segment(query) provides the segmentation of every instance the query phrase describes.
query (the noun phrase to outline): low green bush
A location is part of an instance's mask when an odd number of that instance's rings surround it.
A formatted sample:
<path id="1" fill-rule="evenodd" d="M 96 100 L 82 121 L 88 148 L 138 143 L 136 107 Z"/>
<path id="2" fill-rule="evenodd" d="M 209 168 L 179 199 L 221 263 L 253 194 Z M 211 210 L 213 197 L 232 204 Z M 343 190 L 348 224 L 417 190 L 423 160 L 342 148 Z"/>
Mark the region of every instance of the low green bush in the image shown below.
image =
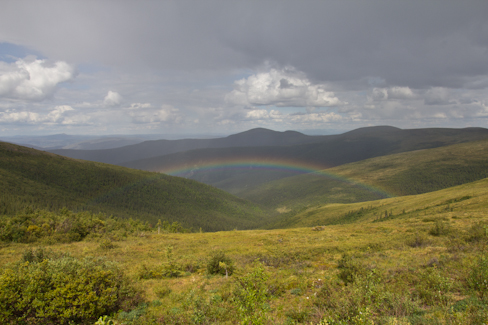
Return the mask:
<path id="1" fill-rule="evenodd" d="M 488 257 L 482 254 L 478 259 L 475 265 L 471 269 L 471 271 L 467 279 L 467 283 L 469 287 L 473 290 L 477 292 L 482 299 L 486 299 L 488 295 Z"/>
<path id="2" fill-rule="evenodd" d="M 93 324 L 102 315 L 108 315 L 121 310 L 130 310 L 142 300 L 140 293 L 133 286 L 117 265 L 101 258 L 86 258 L 81 260 L 68 256 L 54 256 L 38 250 L 24 253 L 23 260 L 4 268 L 0 274 L 0 324 Z"/>
<path id="3" fill-rule="evenodd" d="M 353 256 L 347 254 L 343 254 L 341 259 L 338 263 L 339 272 L 338 276 L 346 285 L 354 282 L 357 277 L 362 276 L 366 274 L 368 270 L 358 260 L 358 259 Z"/>
<path id="4" fill-rule="evenodd" d="M 210 255 L 207 264 L 207 273 L 212 274 L 231 275 L 234 270 L 233 261 L 222 251 L 213 251 Z"/>
<path id="5" fill-rule="evenodd" d="M 484 222 L 478 222 L 474 224 L 473 224 L 469 230 L 468 229 L 467 241 L 470 242 L 479 242 L 488 239 L 487 230 L 488 225 Z"/>
<path id="6" fill-rule="evenodd" d="M 416 233 L 415 237 L 409 238 L 406 241 L 406 245 L 411 246 L 409 247 L 416 248 L 423 247 L 427 246 L 431 244 L 431 242 L 424 234 L 420 233 Z"/>
<path id="7" fill-rule="evenodd" d="M 166 259 L 161 265 L 155 266 L 148 266 L 144 264 L 141 265 L 138 272 L 138 279 L 160 279 L 165 277 L 170 278 L 174 278 L 182 276 L 182 267 L 178 264 L 174 255 L 172 246 L 168 246 L 166 249 Z"/>
<path id="8" fill-rule="evenodd" d="M 176 261 L 175 256 L 174 258 L 173 247 L 169 245 L 166 249 L 166 260 L 163 264 L 162 267 L 162 275 L 166 277 L 177 277 L 181 276 L 181 267 Z"/>
<path id="9" fill-rule="evenodd" d="M 125 219 L 117 218 L 100 213 L 96 214 L 88 212 L 72 212 L 65 208 L 57 212 L 52 212 L 41 210 L 34 211 L 29 210 L 24 213 L 20 213 L 14 216 L 0 216 L 0 241 L 7 242 L 32 243 L 37 242 L 41 242 L 45 244 L 66 243 L 80 241 L 86 238 L 91 238 L 106 237 L 109 233 L 111 237 L 116 237 L 119 233 L 131 234 L 143 231 L 151 231 L 150 225 L 139 220 Z"/>
<path id="10" fill-rule="evenodd" d="M 172 291 L 172 289 L 167 285 L 163 285 L 156 289 L 155 288 L 155 293 L 157 297 L 162 299 L 163 298 L 169 295 Z"/>
<path id="11" fill-rule="evenodd" d="M 234 302 L 238 308 L 241 324 L 266 324 L 266 311 L 270 308 L 267 302 L 268 298 L 267 281 L 269 277 L 261 263 L 258 263 L 252 270 L 252 271 L 237 279 L 237 285 L 234 294 Z"/>
<path id="12" fill-rule="evenodd" d="M 450 230 L 451 230 L 450 227 L 449 223 L 441 221 L 442 220 L 436 220 L 433 227 L 429 230 L 429 234 L 433 236 L 441 236 L 449 234 Z"/>
<path id="13" fill-rule="evenodd" d="M 452 301 L 452 297 L 450 291 L 454 284 L 453 280 L 448 277 L 444 276 L 440 270 L 435 266 L 426 269 L 419 274 L 419 282 L 416 287 L 416 290 L 419 296 L 426 304 L 430 305 L 443 304 L 445 305 Z"/>

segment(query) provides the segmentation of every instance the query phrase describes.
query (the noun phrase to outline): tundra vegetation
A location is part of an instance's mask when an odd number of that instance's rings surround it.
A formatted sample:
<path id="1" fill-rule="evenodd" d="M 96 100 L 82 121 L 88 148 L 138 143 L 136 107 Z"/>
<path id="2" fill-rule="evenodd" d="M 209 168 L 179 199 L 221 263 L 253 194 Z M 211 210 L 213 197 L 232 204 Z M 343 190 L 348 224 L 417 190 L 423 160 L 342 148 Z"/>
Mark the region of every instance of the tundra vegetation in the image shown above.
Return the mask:
<path id="1" fill-rule="evenodd" d="M 486 140 L 443 148 L 375 158 L 335 168 L 334 173 L 398 194 L 411 194 L 388 198 L 368 197 L 365 189 L 334 182 L 319 181 L 312 175 L 290 179 L 282 191 L 283 196 L 266 206 L 239 199 L 217 189 L 189 180 L 102 164 L 63 158 L 23 147 L 0 143 L 0 278 L 0 324 L 361 324 L 488 324 L 488 180 L 486 176 Z M 320 190 L 338 195 L 327 200 L 307 195 Z M 296 197 L 297 190 L 303 195 L 304 203 L 289 201 L 286 197 Z M 252 196 L 263 198 L 266 192 L 259 188 Z M 458 174 L 445 180 L 438 176 L 446 173 Z M 408 193 L 395 193 L 405 183 Z M 302 183 L 313 185 L 310 193 Z M 413 166 L 421 167 L 426 173 L 417 172 Z M 272 189 L 284 183 L 269 184 Z"/>
<path id="2" fill-rule="evenodd" d="M 425 194 L 351 204 L 333 204 L 307 210 L 295 219 L 290 219 L 288 229 L 180 233 L 165 227 L 159 230 L 147 224 L 97 215 L 83 216 L 85 224 L 70 229 L 87 229 L 70 236 L 72 230 L 56 235 L 3 236 L 0 246 L 0 298 L 2 323 L 9 324 L 252 324 L 482 324 L 488 322 L 488 215 L 488 179 L 476 182 Z M 65 219 L 82 217 L 66 210 L 57 214 L 34 211 L 17 216 L 29 222 L 26 232 L 37 233 L 44 223 L 57 230 L 55 225 L 76 224 Z M 53 226 L 51 219 L 59 220 Z M 73 298 L 63 300 L 59 296 Z"/>

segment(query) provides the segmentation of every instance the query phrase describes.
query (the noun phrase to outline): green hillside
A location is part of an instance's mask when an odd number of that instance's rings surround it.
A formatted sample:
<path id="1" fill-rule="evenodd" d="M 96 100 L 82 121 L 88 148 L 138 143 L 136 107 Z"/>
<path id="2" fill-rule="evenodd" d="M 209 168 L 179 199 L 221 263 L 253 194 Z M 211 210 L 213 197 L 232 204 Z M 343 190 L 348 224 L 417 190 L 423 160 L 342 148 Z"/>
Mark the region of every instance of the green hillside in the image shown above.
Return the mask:
<path id="1" fill-rule="evenodd" d="M 342 203 L 348 203 L 373 200 L 381 198 L 381 193 L 371 191 L 370 186 L 394 196 L 409 195 L 429 192 L 474 181 L 488 177 L 488 140 L 483 140 L 431 149 L 414 151 L 379 157 L 340 166 L 324 170 L 324 174 L 309 174 L 290 177 L 275 181 L 237 193 L 238 196 L 274 209 L 279 208 L 293 208 L 319 204 Z M 355 180 L 351 183 L 343 180 Z M 359 186 L 354 184 L 362 184 L 365 186 Z"/>
<path id="2" fill-rule="evenodd" d="M 288 228 L 329 225 L 350 224 L 361 222 L 382 222 L 394 220 L 401 222 L 422 222 L 448 219 L 460 217 L 479 218 L 485 216 L 488 209 L 488 178 L 478 181 L 424 194 L 391 198 L 368 202 L 349 204 L 327 204 L 322 206 L 310 208 L 300 213 L 282 220 L 272 226 L 276 228 Z M 430 219 L 424 219 L 428 215 Z"/>
<path id="3" fill-rule="evenodd" d="M 0 186 L 2 193 L 0 200 L 0 215 L 13 215 L 28 208 L 55 211 L 65 208 L 75 211 L 101 212 L 124 218 L 130 217 L 144 220 L 155 224 L 159 219 L 171 222 L 177 221 L 185 227 L 210 231 L 255 228 L 262 222 L 263 212 L 253 204 L 212 187 L 186 179 L 98 163 L 71 159 L 7 143 L 0 142 Z"/>
<path id="4" fill-rule="evenodd" d="M 386 191 L 395 195 L 406 195 L 419 194 L 459 185 L 488 177 L 488 140 L 477 141 L 459 144 L 426 150 L 421 150 L 376 158 L 335 168 L 330 171 L 347 178 L 352 178 L 365 183 L 379 187 Z"/>

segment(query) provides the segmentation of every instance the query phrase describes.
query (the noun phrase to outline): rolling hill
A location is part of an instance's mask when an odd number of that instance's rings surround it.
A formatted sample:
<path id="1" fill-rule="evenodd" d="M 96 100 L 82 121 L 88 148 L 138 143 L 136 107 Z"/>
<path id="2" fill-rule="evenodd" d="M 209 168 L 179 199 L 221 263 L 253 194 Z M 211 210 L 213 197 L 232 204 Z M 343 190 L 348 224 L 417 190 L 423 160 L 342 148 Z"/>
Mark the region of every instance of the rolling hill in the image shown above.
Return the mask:
<path id="1" fill-rule="evenodd" d="M 53 271 L 72 271 L 66 265 L 93 266 L 83 261 L 101 261 L 120 266 L 123 272 L 114 273 L 142 292 L 143 303 L 115 313 L 102 312 L 87 314 L 93 318 L 90 325 L 97 319 L 136 324 L 189 324 L 193 323 L 236 324 L 242 322 L 241 308 L 243 292 L 253 299 L 259 294 L 261 298 L 258 308 L 266 313 L 267 322 L 277 324 L 444 324 L 484 324 L 488 320 L 486 300 L 487 263 L 488 179 L 430 193 L 351 204 L 331 204 L 308 210 L 273 226 L 281 229 L 202 233 L 160 234 L 154 230 L 143 237 L 129 236 L 123 240 L 113 241 L 92 237 L 81 242 L 59 243 L 50 246 L 12 242 L 0 244 L 0 269 L 5 305 L 12 323 L 21 323 L 24 313 L 9 314 L 16 306 L 10 301 L 20 301 L 25 308 L 31 308 L 30 299 L 25 304 L 25 297 L 44 297 L 60 287 L 86 292 L 86 282 L 101 278 L 98 267 L 71 274 L 82 274 L 71 281 L 55 285 L 49 280 L 66 277 L 51 275 Z M 70 315 L 68 301 L 67 305 L 56 305 L 61 315 Z M 208 271 L 214 262 L 221 262 L 214 275 Z M 86 280 L 81 287 L 71 285 L 81 276 Z M 233 272 L 226 275 L 227 265 L 231 265 Z M 123 294 L 132 299 L 139 296 Z M 176 276 L 167 270 L 176 270 Z M 102 318 L 100 314 L 111 315 Z"/>
<path id="2" fill-rule="evenodd" d="M 391 198 L 368 202 L 349 204 L 328 204 L 310 208 L 280 221 L 270 226 L 272 228 L 288 228 L 359 223 L 366 222 L 382 222 L 394 220 L 398 222 L 424 222 L 465 217 L 472 219 L 485 217 L 488 206 L 488 179 L 481 180 L 428 193 L 408 196 Z M 427 221 L 424 216 L 430 216 Z"/>
<path id="3" fill-rule="evenodd" d="M 119 164 L 127 167 L 145 170 L 163 172 L 196 180 L 225 190 L 233 194 L 237 194 L 268 182 L 287 177 L 342 165 L 367 159 L 397 153 L 440 147 L 458 143 L 474 141 L 488 138 L 488 130 L 483 128 L 449 129 L 420 129 L 404 130 L 391 127 L 372 127 L 359 129 L 339 135 L 318 137 L 316 142 L 296 145 L 213 148 L 193 150 Z"/>
<path id="4" fill-rule="evenodd" d="M 476 141 L 431 149 L 419 150 L 373 158 L 332 168 L 319 172 L 289 177 L 269 182 L 259 186 L 238 192 L 238 196 L 270 208 L 284 210 L 319 204 L 342 203 L 348 203 L 373 200 L 389 196 L 399 196 L 419 194 L 438 190 L 467 183 L 488 177 L 488 140 Z"/>
<path id="5" fill-rule="evenodd" d="M 112 164 L 120 164 L 138 159 L 142 159 L 159 156 L 196 149 L 211 148 L 243 147 L 258 146 L 281 146 L 301 144 L 319 141 L 325 136 L 308 136 L 298 132 L 293 131 L 277 132 L 261 128 L 257 128 L 244 132 L 228 136 L 223 138 L 207 139 L 156 140 L 146 141 L 138 144 L 111 149 L 103 150 L 72 150 L 66 149 L 50 150 L 50 152 L 68 157 L 107 163 Z"/>
<path id="6" fill-rule="evenodd" d="M 88 210 L 126 218 L 132 217 L 155 223 L 160 219 L 170 222 L 177 221 L 186 227 L 196 229 L 201 228 L 208 231 L 255 228 L 263 222 L 264 214 L 256 205 L 217 189 L 191 180 L 155 173 L 141 171 L 99 163 L 77 160 L 16 145 L 0 142 L 0 186 L 2 193 L 0 200 L 0 214 L 13 215 L 29 208 L 55 211 L 65 207 L 74 211 Z"/>

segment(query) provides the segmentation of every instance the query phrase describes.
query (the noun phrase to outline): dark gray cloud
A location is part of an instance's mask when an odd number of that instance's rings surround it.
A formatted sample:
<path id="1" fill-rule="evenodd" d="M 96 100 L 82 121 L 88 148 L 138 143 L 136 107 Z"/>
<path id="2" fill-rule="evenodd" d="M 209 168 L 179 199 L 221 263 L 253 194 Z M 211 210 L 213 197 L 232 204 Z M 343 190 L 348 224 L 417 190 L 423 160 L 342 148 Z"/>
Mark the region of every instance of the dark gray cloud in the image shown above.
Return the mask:
<path id="1" fill-rule="evenodd" d="M 451 1 L 438 0 L 416 1 L 176 1 L 7 1 L 2 2 L 0 13 L 0 107 L 3 132 L 9 132 L 8 123 L 45 123 L 69 125 L 92 125 L 95 132 L 108 125 L 107 130 L 140 130 L 144 127 L 178 130 L 182 128 L 199 131 L 210 128 L 220 132 L 234 131 L 259 126 L 293 129 L 350 127 L 379 124 L 390 124 L 402 127 L 418 126 L 428 120 L 447 126 L 486 125 L 486 121 L 472 123 L 478 117 L 486 117 L 488 97 L 488 0 Z M 23 69 L 15 62 L 38 62 L 38 69 L 29 75 L 27 63 Z M 28 61 L 22 54 L 36 55 Z"/>
<path id="2" fill-rule="evenodd" d="M 5 39 L 20 41 L 36 48 L 53 58 L 80 62 L 87 61 L 99 61 L 105 64 L 170 69 L 230 69 L 255 67 L 268 60 L 282 66 L 291 65 L 319 82 L 356 80 L 369 77 L 383 78 L 388 85 L 428 88 L 433 86 L 461 87 L 466 77 L 474 77 L 488 73 L 488 1 L 482 1 L 322 1 L 276 1 L 252 2 L 194 1 L 157 2 L 153 1 L 123 2 L 12 2 L 5 6 L 0 24 Z"/>

